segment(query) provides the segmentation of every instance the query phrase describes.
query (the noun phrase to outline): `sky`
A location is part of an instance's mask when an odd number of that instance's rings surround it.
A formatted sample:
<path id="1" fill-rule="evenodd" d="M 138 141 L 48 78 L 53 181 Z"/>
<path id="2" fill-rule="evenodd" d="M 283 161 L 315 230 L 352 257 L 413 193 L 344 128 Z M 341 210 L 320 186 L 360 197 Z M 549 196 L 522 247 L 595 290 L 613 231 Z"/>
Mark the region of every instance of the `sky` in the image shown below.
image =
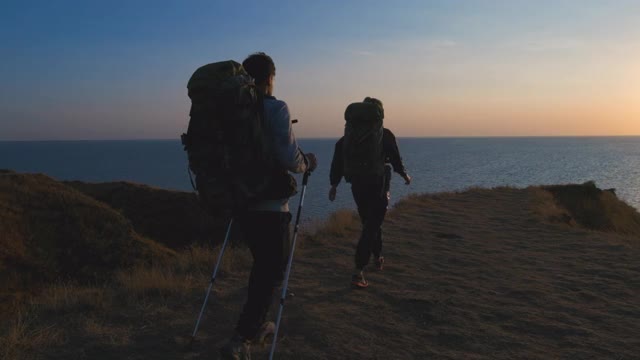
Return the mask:
<path id="1" fill-rule="evenodd" d="M 298 118 L 295 133 L 300 138 L 339 137 L 344 129 L 344 110 L 348 104 L 370 96 L 381 99 L 385 107 L 385 125 L 398 136 L 427 137 L 466 136 L 569 136 L 640 135 L 640 25 L 640 0 L 440 0 L 216 1 L 164 0 L 56 1 L 4 0 L 0 6 L 0 140 L 176 139 L 187 129 L 189 105 L 185 84 L 195 69 L 207 63 L 231 59 L 240 62 L 252 52 L 264 51 L 273 57 L 277 70 L 274 95 L 288 103 L 293 118 Z"/>

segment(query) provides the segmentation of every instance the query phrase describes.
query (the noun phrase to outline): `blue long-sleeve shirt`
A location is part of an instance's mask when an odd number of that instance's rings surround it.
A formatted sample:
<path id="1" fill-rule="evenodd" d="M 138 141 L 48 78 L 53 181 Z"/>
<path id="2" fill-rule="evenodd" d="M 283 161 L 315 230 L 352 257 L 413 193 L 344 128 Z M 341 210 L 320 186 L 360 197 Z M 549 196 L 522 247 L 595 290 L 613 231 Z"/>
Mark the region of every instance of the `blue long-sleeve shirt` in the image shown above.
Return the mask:
<path id="1" fill-rule="evenodd" d="M 292 128 L 290 112 L 286 103 L 271 96 L 265 95 L 264 102 L 265 127 L 270 133 L 268 137 L 272 140 L 272 148 L 274 152 L 274 156 L 277 166 L 281 167 L 285 170 L 295 173 L 301 173 L 306 171 L 308 167 L 304 154 L 299 147 Z M 263 200 L 253 205 L 250 209 L 256 211 L 268 211 L 289 212 L 288 198 L 274 200 Z"/>
<path id="2" fill-rule="evenodd" d="M 265 124 L 271 133 L 273 141 L 273 146 L 276 163 L 289 171 L 296 173 L 301 173 L 307 170 L 307 166 L 303 152 L 300 150 L 292 128 L 290 113 L 287 105 L 283 100 L 278 100 L 272 96 L 265 96 L 264 104 L 265 112 Z"/>

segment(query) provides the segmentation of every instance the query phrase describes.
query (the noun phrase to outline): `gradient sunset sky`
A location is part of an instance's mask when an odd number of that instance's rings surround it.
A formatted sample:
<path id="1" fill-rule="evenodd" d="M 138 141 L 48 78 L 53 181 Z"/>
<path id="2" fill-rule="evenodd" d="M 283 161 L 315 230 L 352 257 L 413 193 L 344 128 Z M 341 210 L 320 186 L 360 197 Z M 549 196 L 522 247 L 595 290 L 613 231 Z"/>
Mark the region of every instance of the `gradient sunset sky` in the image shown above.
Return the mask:
<path id="1" fill-rule="evenodd" d="M 0 140 L 127 139 L 176 139 L 187 127 L 189 103 L 185 84 L 197 66 L 230 58 L 240 62 L 251 52 L 264 51 L 273 56 L 277 69 L 275 96 L 288 102 L 293 117 L 301 120 L 295 129 L 298 137 L 338 137 L 344 129 L 343 111 L 348 104 L 372 95 L 385 102 L 385 124 L 399 136 L 539 136 L 640 135 L 640 0 L 561 0 L 373 1 L 347 0 L 333 1 L 22 1 L 4 0 L 0 13 Z"/>

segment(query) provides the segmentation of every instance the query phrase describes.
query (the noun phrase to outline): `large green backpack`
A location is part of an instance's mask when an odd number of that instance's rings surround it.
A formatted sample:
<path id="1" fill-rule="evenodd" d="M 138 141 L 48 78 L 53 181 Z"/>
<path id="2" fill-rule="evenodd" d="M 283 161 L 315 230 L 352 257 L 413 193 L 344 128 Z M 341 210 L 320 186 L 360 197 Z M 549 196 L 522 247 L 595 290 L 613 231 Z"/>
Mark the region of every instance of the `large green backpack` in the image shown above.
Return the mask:
<path id="1" fill-rule="evenodd" d="M 187 133 L 182 135 L 182 142 L 188 155 L 189 168 L 195 175 L 195 187 L 201 200 L 207 209 L 215 215 L 233 216 L 246 210 L 250 203 L 259 199 L 268 182 L 268 173 L 272 168 L 273 160 L 268 147 L 263 124 L 264 112 L 263 98 L 255 88 L 254 81 L 239 63 L 230 60 L 209 64 L 198 68 L 190 78 L 187 87 L 191 101 L 190 118 Z"/>
<path id="2" fill-rule="evenodd" d="M 348 106 L 345 112 L 345 118 L 346 122 L 345 127 L 343 145 L 343 155 L 344 175 L 347 180 L 351 180 L 353 177 L 363 175 L 382 175 L 384 171 L 383 130 L 383 114 L 382 110 L 377 104 L 362 102 L 360 103 L 353 103 Z"/>

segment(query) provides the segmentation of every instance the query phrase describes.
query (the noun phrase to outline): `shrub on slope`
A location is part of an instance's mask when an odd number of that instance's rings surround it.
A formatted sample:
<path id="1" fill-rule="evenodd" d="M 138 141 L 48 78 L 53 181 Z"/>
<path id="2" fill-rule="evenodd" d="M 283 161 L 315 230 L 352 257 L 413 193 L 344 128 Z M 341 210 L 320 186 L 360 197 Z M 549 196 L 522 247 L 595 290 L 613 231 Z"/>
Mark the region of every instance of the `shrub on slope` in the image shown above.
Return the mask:
<path id="1" fill-rule="evenodd" d="M 616 197 L 615 192 L 611 190 L 602 190 L 596 187 L 595 183 L 590 181 L 583 184 L 577 184 L 542 186 L 543 190 L 550 192 L 553 196 L 557 205 L 567 210 L 571 218 L 565 221 L 569 223 L 573 221 L 580 225 L 593 230 L 613 232 L 627 235 L 640 236 L 640 215 L 635 209 Z"/>

